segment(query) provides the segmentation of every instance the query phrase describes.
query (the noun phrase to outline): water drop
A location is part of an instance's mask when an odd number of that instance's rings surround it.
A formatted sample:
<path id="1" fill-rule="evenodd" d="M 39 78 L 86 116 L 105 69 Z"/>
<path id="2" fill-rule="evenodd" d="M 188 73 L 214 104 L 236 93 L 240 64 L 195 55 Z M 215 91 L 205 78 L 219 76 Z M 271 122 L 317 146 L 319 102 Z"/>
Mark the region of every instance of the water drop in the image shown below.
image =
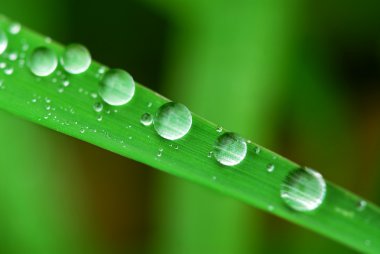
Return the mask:
<path id="1" fill-rule="evenodd" d="M 357 210 L 359 211 L 363 211 L 367 205 L 367 202 L 364 200 L 360 200 L 357 205 Z"/>
<path id="2" fill-rule="evenodd" d="M 62 84 L 63 84 L 64 87 L 68 87 L 70 84 L 71 83 L 67 80 L 64 80 Z"/>
<path id="3" fill-rule="evenodd" d="M 235 133 L 228 132 L 218 137 L 218 138 L 214 147 L 214 156 L 218 162 L 224 165 L 229 166 L 233 166 L 238 164 L 245 158 L 247 151 L 247 145 L 244 139 L 239 136 L 239 135 Z"/>
<path id="4" fill-rule="evenodd" d="M 13 52 L 9 54 L 9 59 L 10 61 L 14 61 L 17 60 L 18 56 L 17 53 Z"/>
<path id="5" fill-rule="evenodd" d="M 159 148 L 157 155 L 159 157 L 161 157 L 162 156 L 163 148 Z"/>
<path id="6" fill-rule="evenodd" d="M 8 75 L 12 75 L 14 71 L 15 70 L 11 67 L 7 68 L 4 70 L 4 72 L 7 76 Z"/>
<path id="7" fill-rule="evenodd" d="M 46 37 L 45 39 L 45 43 L 50 44 L 52 41 L 53 40 L 49 37 Z"/>
<path id="8" fill-rule="evenodd" d="M 85 133 L 85 129 L 83 128 L 81 128 L 80 131 L 80 133 L 83 133 L 81 134 Z"/>
<path id="9" fill-rule="evenodd" d="M 91 57 L 90 53 L 87 48 L 82 45 L 78 44 L 72 44 L 68 46 L 67 46 L 63 55 L 61 59 L 61 61 L 62 65 L 67 72 L 73 74 L 79 74 L 85 72 L 89 67 L 91 63 Z"/>
<path id="10" fill-rule="evenodd" d="M 34 50 L 30 56 L 29 61 L 29 67 L 33 74 L 37 76 L 47 76 L 54 72 L 56 68 L 58 63 L 57 58 L 55 54 L 51 49 L 44 47 L 39 47 L 35 49 Z"/>
<path id="11" fill-rule="evenodd" d="M 255 154 L 259 154 L 261 150 L 260 147 L 256 146 L 254 149 Z"/>
<path id="12" fill-rule="evenodd" d="M 101 115 L 100 114 L 97 118 L 97 121 L 101 122 L 103 120 L 103 116 Z"/>
<path id="13" fill-rule="evenodd" d="M 221 133 L 223 131 L 223 127 L 222 126 L 218 126 L 216 129 L 217 132 Z"/>
<path id="14" fill-rule="evenodd" d="M 173 102 L 168 102 L 160 107 L 157 112 L 154 118 L 154 125 L 155 129 L 160 136 L 166 139 L 171 140 L 176 140 L 181 138 L 186 135 L 189 131 L 192 125 L 192 117 L 191 113 L 187 107 L 182 104 Z"/>
<path id="15" fill-rule="evenodd" d="M 213 154 L 213 151 L 210 151 L 208 154 L 208 158 L 211 158 Z"/>
<path id="16" fill-rule="evenodd" d="M 275 167 L 273 164 L 269 164 L 267 167 L 267 171 L 270 173 L 274 171 Z"/>
<path id="17" fill-rule="evenodd" d="M 281 187 L 281 196 L 285 203 L 291 208 L 297 211 L 310 211 L 314 210 L 319 207 L 322 203 L 325 197 L 326 191 L 326 184 L 321 174 L 313 170 L 308 168 L 298 169 L 290 172 L 284 181 Z"/>
<path id="18" fill-rule="evenodd" d="M 99 112 L 98 113 L 102 111 L 103 109 L 103 103 L 99 102 L 95 103 L 93 106 L 93 110 L 94 108 L 95 112 Z"/>
<path id="19" fill-rule="evenodd" d="M 103 77 L 100 84 L 99 94 L 105 102 L 111 105 L 116 106 L 124 105 L 130 101 L 134 95 L 135 91 L 135 83 L 131 75 L 124 70 L 116 69 L 112 69 L 108 71 Z"/>
<path id="20" fill-rule="evenodd" d="M 0 62 L 0 69 L 3 69 L 7 66 L 5 62 Z"/>
<path id="21" fill-rule="evenodd" d="M 151 125 L 153 121 L 153 117 L 152 115 L 148 113 L 145 113 L 141 116 L 140 120 L 141 124 L 143 124 L 145 126 L 149 126 Z"/>
<path id="22" fill-rule="evenodd" d="M 12 34 L 17 34 L 19 33 L 21 29 L 21 25 L 18 23 L 14 23 L 10 25 L 9 32 Z"/>
<path id="23" fill-rule="evenodd" d="M 6 35 L 4 31 L 0 28 L 0 55 L 5 51 L 8 45 L 8 40 Z"/>

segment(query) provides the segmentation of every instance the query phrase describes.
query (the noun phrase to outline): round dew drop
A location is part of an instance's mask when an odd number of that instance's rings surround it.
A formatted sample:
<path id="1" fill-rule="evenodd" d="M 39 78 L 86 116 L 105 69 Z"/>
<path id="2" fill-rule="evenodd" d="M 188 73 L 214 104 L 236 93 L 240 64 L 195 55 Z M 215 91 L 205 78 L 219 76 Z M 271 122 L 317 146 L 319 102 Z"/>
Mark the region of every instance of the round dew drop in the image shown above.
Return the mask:
<path id="1" fill-rule="evenodd" d="M 191 128 L 192 124 L 192 115 L 188 108 L 182 104 L 173 102 L 168 102 L 160 107 L 156 113 L 153 121 L 155 129 L 160 136 L 166 139 L 171 140 L 176 140 L 181 138 L 187 134 Z"/>
<path id="2" fill-rule="evenodd" d="M 288 206 L 294 210 L 303 212 L 306 211 L 311 211 L 316 209 L 322 204 L 326 194 L 326 184 L 321 174 L 313 170 L 308 168 L 298 169 L 289 173 L 281 187 L 281 197 Z"/>
<path id="3" fill-rule="evenodd" d="M 129 102 L 133 98 L 135 91 L 135 83 L 131 75 L 125 71 L 120 69 L 111 69 L 106 72 L 101 81 L 100 84 L 99 94 L 105 102 L 111 105 L 116 106 L 120 106 L 125 104 Z"/>
<path id="4" fill-rule="evenodd" d="M 148 113 L 145 113 L 141 116 L 140 120 L 141 124 L 143 124 L 145 126 L 149 126 L 151 125 L 153 121 L 153 117 L 152 115 Z"/>
<path id="5" fill-rule="evenodd" d="M 247 149 L 247 145 L 245 140 L 237 134 L 232 132 L 228 132 L 218 137 L 218 138 L 215 144 L 213 154 L 216 160 L 220 163 L 227 166 L 233 166 L 238 164 L 246 157 Z"/>
<path id="6" fill-rule="evenodd" d="M 5 51 L 8 45 L 8 40 L 6 35 L 4 31 L 0 29 L 0 55 Z"/>
<path id="7" fill-rule="evenodd" d="M 58 64 L 57 56 L 55 54 L 51 49 L 44 47 L 39 47 L 35 49 L 34 50 L 29 57 L 28 63 L 30 68 L 31 72 L 37 76 L 47 76 L 54 72 Z"/>
<path id="8" fill-rule="evenodd" d="M 14 35 L 19 33 L 21 29 L 21 25 L 18 23 L 14 23 L 10 25 L 9 31 L 11 34 L 15 34 Z"/>
<path id="9" fill-rule="evenodd" d="M 94 111 L 100 113 L 103 109 L 103 104 L 100 102 L 96 102 L 93 106 Z"/>
<path id="10" fill-rule="evenodd" d="M 61 63 L 64 68 L 68 73 L 75 74 L 79 74 L 85 72 L 89 67 L 92 61 L 90 53 L 87 48 L 82 45 L 78 44 L 72 44 L 67 46 L 61 58 Z"/>

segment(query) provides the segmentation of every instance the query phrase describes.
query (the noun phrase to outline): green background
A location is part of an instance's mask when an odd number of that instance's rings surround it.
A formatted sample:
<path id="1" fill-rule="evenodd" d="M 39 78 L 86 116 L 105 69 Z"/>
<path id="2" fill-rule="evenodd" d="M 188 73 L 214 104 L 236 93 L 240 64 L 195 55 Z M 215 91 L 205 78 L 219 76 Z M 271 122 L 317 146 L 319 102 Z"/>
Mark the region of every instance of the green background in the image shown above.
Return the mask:
<path id="1" fill-rule="evenodd" d="M 380 203 L 380 112 L 380 5 L 374 1 L 357 1 L 245 0 L 228 1 L 224 0 L 158 0 L 124 1 L 110 0 L 105 2 L 64 0 L 0 0 L 0 12 L 62 43 L 78 42 L 87 46 L 96 60 L 109 66 L 126 69 L 141 83 L 176 101 L 180 101 L 202 116 L 276 151 L 293 160 L 316 169 L 330 180 L 376 203 Z M 355 253 L 345 247 L 232 199 L 92 146 L 0 112 L 0 253 L 160 253 L 164 254 L 316 253 Z"/>

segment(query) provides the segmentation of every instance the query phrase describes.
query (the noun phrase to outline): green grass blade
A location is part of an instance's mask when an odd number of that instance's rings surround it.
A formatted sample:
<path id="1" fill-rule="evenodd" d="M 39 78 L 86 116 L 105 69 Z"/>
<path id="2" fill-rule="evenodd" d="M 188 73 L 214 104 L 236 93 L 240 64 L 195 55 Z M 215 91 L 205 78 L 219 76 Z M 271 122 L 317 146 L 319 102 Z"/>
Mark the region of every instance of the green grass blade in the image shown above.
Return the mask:
<path id="1" fill-rule="evenodd" d="M 215 125 L 194 114 L 192 130 L 183 138 L 174 142 L 165 140 L 159 137 L 152 127 L 145 127 L 140 124 L 140 116 L 145 112 L 154 113 L 167 99 L 140 85 L 136 87 L 135 98 L 125 106 L 116 108 L 105 106 L 102 122 L 97 120 L 98 113 L 93 110 L 93 104 L 101 100 L 95 96 L 99 87 L 98 69 L 102 66 L 94 62 L 88 71 L 80 75 L 67 75 L 71 85 L 62 90 L 62 82 L 54 75 L 44 78 L 35 78 L 26 67 L 19 67 L 18 63 L 5 58 L 3 53 L 0 60 L 14 67 L 13 73 L 9 76 L 2 70 L 0 74 L 2 85 L 0 92 L 0 108 L 39 124 L 149 165 L 166 172 L 206 186 L 232 196 L 247 203 L 320 233 L 358 250 L 370 253 L 377 253 L 380 249 L 380 209 L 369 201 L 364 210 L 358 211 L 357 205 L 361 198 L 331 183 L 327 184 L 327 195 L 321 207 L 310 213 L 295 212 L 287 207 L 280 197 L 280 187 L 290 171 L 300 166 L 262 147 L 260 154 L 255 154 L 255 144 L 249 144 L 247 158 L 236 167 L 223 167 L 208 155 L 219 135 Z M 45 44 L 60 55 L 64 48 L 56 43 L 51 43 L 43 37 L 23 27 L 18 35 L 9 35 L 9 45 L 7 51 L 21 51 L 23 41 L 28 42 L 29 50 Z M 9 21 L 2 17 L 0 26 L 8 32 Z M 269 163 L 276 165 L 275 171 L 269 174 L 266 169 Z M 162 156 L 156 156 L 162 148 Z"/>

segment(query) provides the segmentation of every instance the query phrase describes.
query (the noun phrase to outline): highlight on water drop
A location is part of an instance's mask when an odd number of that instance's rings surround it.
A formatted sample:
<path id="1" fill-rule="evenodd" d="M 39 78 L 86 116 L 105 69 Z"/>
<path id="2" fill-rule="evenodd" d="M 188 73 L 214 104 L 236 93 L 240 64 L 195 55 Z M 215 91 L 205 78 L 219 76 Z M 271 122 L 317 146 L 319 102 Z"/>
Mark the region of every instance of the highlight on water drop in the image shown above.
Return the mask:
<path id="1" fill-rule="evenodd" d="M 30 56 L 29 55 L 28 64 L 31 71 L 31 72 L 37 76 L 47 76 L 54 72 L 57 67 L 58 63 L 57 57 L 55 53 L 50 49 L 46 47 L 39 47 L 35 49 L 34 49 Z"/>
<path id="2" fill-rule="evenodd" d="M 0 28 L 0 56 L 7 48 L 8 44 L 8 40 L 6 35 L 4 31 Z"/>
<path id="3" fill-rule="evenodd" d="M 120 106 L 125 104 L 129 102 L 133 98 L 135 91 L 135 83 L 131 75 L 127 72 L 123 70 L 119 69 L 109 69 L 104 75 L 100 83 L 99 95 L 101 96 L 104 101 L 110 105 L 115 106 Z"/>
<path id="4" fill-rule="evenodd" d="M 162 137 L 169 140 L 176 140 L 181 138 L 187 134 L 191 128 L 192 124 L 192 115 L 189 109 L 185 105 L 178 103 L 172 102 L 168 102 L 160 107 L 156 113 L 153 120 L 154 127 L 158 134 Z"/>
<path id="5" fill-rule="evenodd" d="M 231 132 L 227 132 L 219 136 L 214 146 L 213 154 L 216 160 L 220 163 L 227 166 L 233 166 L 238 164 L 246 157 L 247 149 L 247 145 L 245 140 L 237 134 Z"/>
<path id="6" fill-rule="evenodd" d="M 84 72 L 88 69 L 91 64 L 92 60 L 90 53 L 86 47 L 80 44 L 71 44 L 66 47 L 66 48 L 61 58 L 61 63 L 63 67 L 68 73 L 75 74 L 79 74 Z"/>
<path id="7" fill-rule="evenodd" d="M 326 194 L 326 184 L 321 174 L 309 168 L 301 168 L 290 172 L 284 181 L 281 187 L 281 197 L 288 206 L 294 210 L 303 212 L 315 210 L 322 204 Z"/>

